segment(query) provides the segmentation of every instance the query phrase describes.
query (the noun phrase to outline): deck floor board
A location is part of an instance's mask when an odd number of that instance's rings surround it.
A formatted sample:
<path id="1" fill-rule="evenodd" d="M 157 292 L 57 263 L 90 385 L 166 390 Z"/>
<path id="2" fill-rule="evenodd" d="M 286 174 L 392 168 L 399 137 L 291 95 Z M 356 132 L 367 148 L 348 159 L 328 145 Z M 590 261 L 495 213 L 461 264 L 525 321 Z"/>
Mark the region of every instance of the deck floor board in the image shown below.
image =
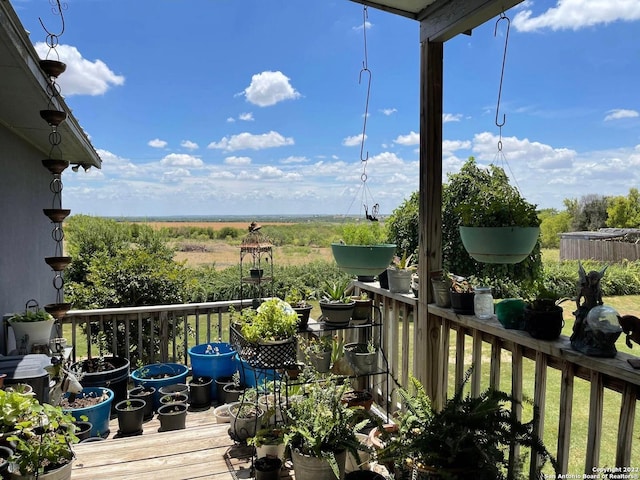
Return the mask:
<path id="1" fill-rule="evenodd" d="M 75 480 L 103 478 L 112 480 L 166 478 L 178 480 L 230 479 L 237 480 L 251 477 L 251 469 L 253 448 L 236 445 L 228 434 L 229 424 L 217 424 L 212 409 L 201 412 L 188 412 L 185 429 L 167 432 L 160 432 L 157 417 L 144 423 L 142 435 L 123 437 L 119 437 L 117 419 L 112 419 L 110 423 L 110 435 L 103 441 L 83 443 L 73 446 L 76 456 L 71 477 Z M 288 471 L 284 468 L 283 477 L 289 477 Z"/>

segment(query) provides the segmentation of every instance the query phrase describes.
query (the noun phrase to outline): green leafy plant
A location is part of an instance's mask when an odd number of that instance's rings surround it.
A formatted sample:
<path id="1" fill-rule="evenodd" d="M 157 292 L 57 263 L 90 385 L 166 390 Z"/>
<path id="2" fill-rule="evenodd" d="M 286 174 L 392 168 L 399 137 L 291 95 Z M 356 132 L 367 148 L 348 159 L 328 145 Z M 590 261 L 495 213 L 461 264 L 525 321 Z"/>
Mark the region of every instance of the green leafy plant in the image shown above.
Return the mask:
<path id="1" fill-rule="evenodd" d="M 9 322 L 38 322 L 42 321 L 53 320 L 53 316 L 48 313 L 42 309 L 32 310 L 28 309 L 23 312 L 24 313 L 16 314 L 9 318 Z"/>
<path id="2" fill-rule="evenodd" d="M 339 384 L 335 376 L 324 377 L 313 377 L 311 382 L 304 385 L 302 397 L 297 401 L 292 403 L 286 411 L 289 420 L 289 430 L 285 435 L 285 444 L 305 455 L 324 458 L 328 460 L 337 478 L 339 478 L 339 471 L 335 456 L 336 452 L 346 449 L 360 462 L 358 451 L 362 446 L 355 434 L 369 422 L 368 418 L 362 420 L 360 413 L 361 409 L 349 407 L 342 401 L 342 397 L 350 388 L 348 383 Z"/>
<path id="3" fill-rule="evenodd" d="M 378 222 L 368 222 L 348 223 L 343 225 L 341 231 L 341 240 L 347 245 L 374 245 L 387 243 L 387 235 L 386 228 Z"/>
<path id="4" fill-rule="evenodd" d="M 72 415 L 64 412 L 61 407 L 39 402 L 34 396 L 0 390 L 0 411 L 2 415 L 0 422 L 0 427 L 4 433 L 13 432 L 6 440 L 15 443 L 15 451 L 9 460 L 17 465 L 21 475 L 39 475 L 63 466 L 73 460 L 73 453 L 71 445 L 79 441 L 75 434 L 74 419 Z"/>
<path id="5" fill-rule="evenodd" d="M 450 273 L 449 277 L 451 281 L 451 290 L 457 293 L 473 293 L 474 289 L 472 283 L 473 279 L 468 279 L 464 277 Z"/>
<path id="6" fill-rule="evenodd" d="M 334 339 L 331 335 L 313 335 L 308 338 L 304 336 L 298 336 L 298 343 L 303 353 L 306 357 L 317 356 L 327 352 L 333 351 Z"/>
<path id="7" fill-rule="evenodd" d="M 309 288 L 298 288 L 294 287 L 289 290 L 285 296 L 285 301 L 295 308 L 304 308 L 309 305 L 308 301 L 314 298 L 314 292 Z"/>
<path id="8" fill-rule="evenodd" d="M 284 442 L 284 437 L 288 430 L 288 425 L 281 425 L 276 427 L 266 428 L 259 429 L 256 433 L 256 435 L 247 439 L 247 444 L 257 447 L 260 447 L 264 445 L 276 445 Z"/>
<path id="9" fill-rule="evenodd" d="M 405 251 L 402 256 L 394 256 L 392 260 L 390 267 L 400 270 L 405 270 L 410 269 L 415 270 L 416 266 L 412 264 L 412 260 L 413 254 L 407 255 L 407 252 Z"/>
<path id="10" fill-rule="evenodd" d="M 411 390 L 400 389 L 399 393 L 405 408 L 399 419 L 399 430 L 387 439 L 385 448 L 379 451 L 378 461 L 395 463 L 403 468 L 436 468 L 443 478 L 451 478 L 452 472 L 470 472 L 477 480 L 494 480 L 505 479 L 509 461 L 507 453 L 511 445 L 517 444 L 531 449 L 541 457 L 541 467 L 549 460 L 557 471 L 557 463 L 534 431 L 538 420 L 538 412 L 535 406 L 532 420 L 524 423 L 518 420 L 512 410 L 506 408 L 507 403 L 513 405 L 518 402 L 511 396 L 498 390 L 488 389 L 476 396 L 464 395 L 463 390 L 472 373 L 472 368 L 467 371 L 464 380 L 452 398 L 448 399 L 440 411 L 435 410 L 421 383 L 415 378 L 411 378 Z"/>
<path id="11" fill-rule="evenodd" d="M 332 282 L 327 282 L 324 284 L 323 291 L 322 300 L 326 302 L 333 303 L 347 303 L 351 301 L 351 297 L 347 295 L 347 291 L 349 286 L 349 280 L 340 280 Z"/>
<path id="12" fill-rule="evenodd" d="M 256 310 L 252 309 L 243 309 L 241 316 L 241 320 L 242 324 L 241 331 L 245 339 L 250 342 L 257 342 L 261 340 L 279 340 L 288 338 L 295 334 L 297 330 L 298 316 L 287 303 L 277 298 L 273 298 L 262 303 Z"/>

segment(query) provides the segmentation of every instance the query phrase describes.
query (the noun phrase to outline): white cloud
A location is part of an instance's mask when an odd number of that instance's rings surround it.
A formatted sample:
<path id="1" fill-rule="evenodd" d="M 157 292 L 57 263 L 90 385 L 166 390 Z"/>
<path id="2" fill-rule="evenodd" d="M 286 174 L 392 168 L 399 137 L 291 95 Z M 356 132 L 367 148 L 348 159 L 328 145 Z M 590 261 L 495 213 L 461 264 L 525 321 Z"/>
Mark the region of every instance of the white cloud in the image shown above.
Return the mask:
<path id="1" fill-rule="evenodd" d="M 243 157 L 232 156 L 224 158 L 224 163 L 230 165 L 247 165 L 251 164 L 252 161 L 250 157 L 243 156 Z"/>
<path id="2" fill-rule="evenodd" d="M 251 112 L 247 112 L 249 113 L 242 113 L 238 116 L 239 120 L 246 121 L 254 121 L 253 113 Z"/>
<path id="3" fill-rule="evenodd" d="M 516 14 L 512 22 L 513 26 L 520 31 L 533 31 L 545 29 L 558 30 L 570 29 L 575 30 L 600 24 L 606 24 L 618 21 L 634 21 L 640 19 L 640 3 L 636 0 L 598 1 L 572 0 L 559 0 L 556 6 L 535 17 L 531 9 L 526 9 Z"/>
<path id="4" fill-rule="evenodd" d="M 302 156 L 291 156 L 281 160 L 280 163 L 285 164 L 295 164 L 306 163 L 309 161 L 306 157 Z"/>
<path id="5" fill-rule="evenodd" d="M 169 144 L 165 141 L 158 138 L 151 140 L 147 143 L 149 147 L 158 148 L 164 148 Z"/>
<path id="6" fill-rule="evenodd" d="M 228 117 L 226 120 L 227 123 L 234 123 L 236 121 L 235 118 L 231 117 Z"/>
<path id="7" fill-rule="evenodd" d="M 261 107 L 271 106 L 285 100 L 296 99 L 302 96 L 290 85 L 290 79 L 281 72 L 266 71 L 252 76 L 251 84 L 243 91 L 247 101 Z"/>
<path id="8" fill-rule="evenodd" d="M 443 121 L 443 123 L 454 122 L 459 122 L 462 118 L 462 114 L 454 114 L 444 113 L 442 117 Z"/>
<path id="9" fill-rule="evenodd" d="M 397 144 L 408 146 L 413 145 L 418 145 L 420 140 L 420 134 L 412 131 L 406 135 L 400 135 L 393 141 Z"/>
<path id="10" fill-rule="evenodd" d="M 294 140 L 290 137 L 286 138 L 274 130 L 264 134 L 256 135 L 246 132 L 228 137 L 224 137 L 218 142 L 211 142 L 207 148 L 212 149 L 218 149 L 227 151 L 231 151 L 247 149 L 259 150 L 267 148 L 279 147 L 294 144 Z"/>
<path id="11" fill-rule="evenodd" d="M 199 167 L 203 165 L 202 159 L 186 154 L 177 154 L 173 153 L 164 157 L 160 162 L 161 165 L 166 166 L 180 166 Z"/>
<path id="12" fill-rule="evenodd" d="M 470 149 L 472 145 L 470 141 L 448 140 L 443 140 L 442 149 L 443 153 L 443 157 L 450 155 L 459 150 L 466 150 Z"/>
<path id="13" fill-rule="evenodd" d="M 604 121 L 616 120 L 626 118 L 635 118 L 640 116 L 639 111 L 624 109 L 615 109 L 608 111 L 605 117 Z"/>
<path id="14" fill-rule="evenodd" d="M 397 112 L 397 109 L 395 108 L 385 108 L 387 109 L 382 109 L 380 110 L 384 115 L 389 116 Z"/>
<path id="15" fill-rule="evenodd" d="M 125 77 L 114 73 L 102 60 L 91 61 L 84 59 L 76 47 L 60 44 L 55 48 L 60 60 L 67 65 L 65 73 L 58 78 L 58 83 L 64 96 L 69 97 L 75 95 L 89 95 L 93 96 L 105 94 L 111 87 L 124 85 Z M 54 52 L 47 57 L 50 48 L 43 42 L 37 42 L 34 46 L 38 54 L 42 58 L 57 59 Z"/>
<path id="16" fill-rule="evenodd" d="M 361 144 L 363 139 L 363 134 L 358 134 L 360 135 L 351 136 L 344 138 L 341 145 L 349 147 L 362 145 Z M 367 136 L 368 135 L 364 135 L 364 139 L 366 142 Z"/>
<path id="17" fill-rule="evenodd" d="M 199 145 L 196 143 L 189 140 L 183 140 L 180 145 L 184 148 L 185 148 L 189 150 L 195 150 L 199 148 Z"/>
<path id="18" fill-rule="evenodd" d="M 163 182 L 170 182 L 175 183 L 179 182 L 185 178 L 183 177 L 189 177 L 190 173 L 187 169 L 181 168 L 165 172 L 162 179 Z"/>
<path id="19" fill-rule="evenodd" d="M 352 27 L 353 30 L 357 32 L 362 32 L 363 28 L 366 28 L 366 30 L 371 30 L 369 29 L 373 28 L 373 24 L 371 22 L 367 21 L 365 21 L 364 24 L 361 24 L 357 26 Z"/>

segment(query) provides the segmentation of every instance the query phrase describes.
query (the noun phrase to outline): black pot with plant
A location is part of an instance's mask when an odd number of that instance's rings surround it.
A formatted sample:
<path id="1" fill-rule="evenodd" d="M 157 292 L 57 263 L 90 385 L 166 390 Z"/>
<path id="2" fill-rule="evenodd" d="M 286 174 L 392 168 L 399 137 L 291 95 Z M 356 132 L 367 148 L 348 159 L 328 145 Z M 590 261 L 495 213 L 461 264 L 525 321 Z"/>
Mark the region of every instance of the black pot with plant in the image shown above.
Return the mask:
<path id="1" fill-rule="evenodd" d="M 211 385 L 213 381 L 212 377 L 202 376 L 197 376 L 192 378 L 188 385 L 189 385 L 189 395 L 191 408 L 195 410 L 205 410 L 210 408 L 212 399 L 211 396 Z"/>
<path id="2" fill-rule="evenodd" d="M 129 390 L 128 395 L 130 399 L 141 399 L 145 401 L 145 406 L 143 416 L 145 420 L 151 419 L 153 417 L 155 409 L 154 408 L 154 400 L 156 391 L 155 387 L 141 385 L 133 388 Z"/>
<path id="3" fill-rule="evenodd" d="M 545 340 L 555 340 L 560 336 L 564 326 L 563 309 L 560 304 L 568 298 L 561 298 L 556 293 L 542 287 L 537 290 L 537 296 L 528 302 L 524 309 L 524 329 L 534 338 Z"/>
<path id="4" fill-rule="evenodd" d="M 280 470 L 282 466 L 282 460 L 276 457 L 261 457 L 256 460 L 255 464 L 256 476 L 255 475 L 256 480 L 278 480 L 280 474 Z"/>
<path id="5" fill-rule="evenodd" d="M 132 398 L 117 403 L 115 409 L 117 413 L 119 429 L 118 434 L 121 436 L 141 435 L 143 430 L 142 427 L 144 416 L 146 401 L 139 398 Z"/>
<path id="6" fill-rule="evenodd" d="M 450 274 L 449 277 L 451 281 L 450 293 L 451 307 L 455 313 L 466 315 L 474 315 L 474 290 L 471 282 L 467 279 L 458 275 Z"/>

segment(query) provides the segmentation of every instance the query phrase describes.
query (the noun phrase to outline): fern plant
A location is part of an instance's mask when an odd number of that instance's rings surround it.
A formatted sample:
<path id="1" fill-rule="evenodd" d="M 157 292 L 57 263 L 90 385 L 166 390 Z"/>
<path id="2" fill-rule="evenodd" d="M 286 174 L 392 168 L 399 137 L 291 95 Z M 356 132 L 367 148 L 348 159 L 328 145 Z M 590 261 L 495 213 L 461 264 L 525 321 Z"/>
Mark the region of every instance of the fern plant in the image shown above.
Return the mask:
<path id="1" fill-rule="evenodd" d="M 389 440 L 386 447 L 379 453 L 378 460 L 399 465 L 401 469 L 414 468 L 438 471 L 442 478 L 472 478 L 476 480 L 493 480 L 506 479 L 509 463 L 508 452 L 511 445 L 517 444 L 530 448 L 542 458 L 541 467 L 548 459 L 557 471 L 557 464 L 535 432 L 534 428 L 539 417 L 536 407 L 531 421 L 523 423 L 516 418 L 512 410 L 506 409 L 505 404 L 515 405 L 518 401 L 506 393 L 493 389 L 487 389 L 478 396 L 464 395 L 463 390 L 472 373 L 472 368 L 467 371 L 464 380 L 453 397 L 447 400 L 441 411 L 435 410 L 421 383 L 416 378 L 411 378 L 411 390 L 400 389 L 399 393 L 406 409 L 400 418 L 399 429 Z"/>

